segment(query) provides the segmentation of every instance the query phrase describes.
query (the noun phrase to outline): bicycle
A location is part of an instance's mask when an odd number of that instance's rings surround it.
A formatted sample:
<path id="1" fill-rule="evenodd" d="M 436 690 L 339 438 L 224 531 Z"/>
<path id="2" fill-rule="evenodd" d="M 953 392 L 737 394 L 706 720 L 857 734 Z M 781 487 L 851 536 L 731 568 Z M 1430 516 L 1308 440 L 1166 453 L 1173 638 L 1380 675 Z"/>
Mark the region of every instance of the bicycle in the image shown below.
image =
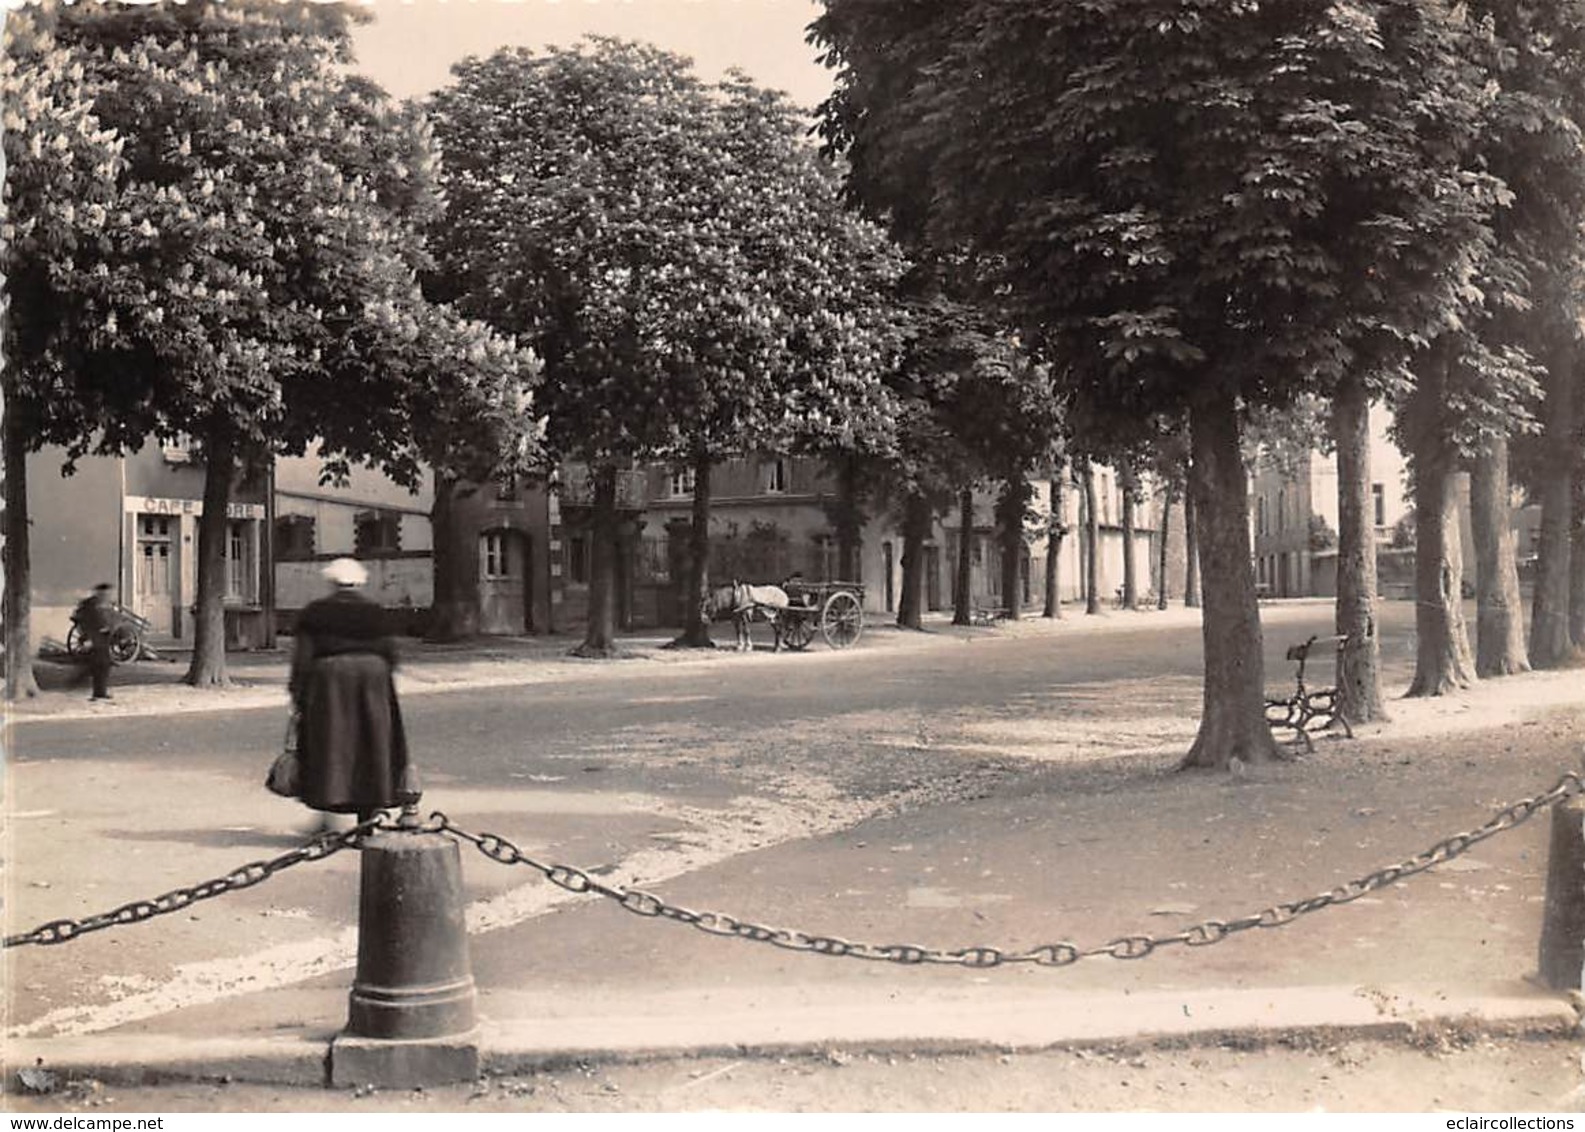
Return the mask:
<path id="1" fill-rule="evenodd" d="M 110 636 L 110 650 L 112 663 L 119 664 L 138 659 L 145 651 L 145 636 L 152 627 L 151 621 L 118 603 L 112 603 L 114 621 Z M 69 629 L 66 641 L 66 648 L 69 655 L 75 658 L 85 658 L 92 648 L 82 628 L 74 621 Z"/>
<path id="2" fill-rule="evenodd" d="M 1334 686 L 1309 690 L 1305 682 L 1305 667 L 1312 649 L 1318 642 L 1335 644 L 1339 659 L 1349 638 L 1345 635 L 1322 638 L 1313 634 L 1307 641 L 1289 647 L 1285 659 L 1296 662 L 1295 691 L 1285 698 L 1265 698 L 1265 720 L 1273 731 L 1284 729 L 1292 731 L 1296 739 L 1302 739 L 1307 751 L 1313 753 L 1314 749 L 1311 733 L 1341 726 L 1347 738 L 1354 738 L 1350 723 L 1338 710 L 1338 688 Z"/>

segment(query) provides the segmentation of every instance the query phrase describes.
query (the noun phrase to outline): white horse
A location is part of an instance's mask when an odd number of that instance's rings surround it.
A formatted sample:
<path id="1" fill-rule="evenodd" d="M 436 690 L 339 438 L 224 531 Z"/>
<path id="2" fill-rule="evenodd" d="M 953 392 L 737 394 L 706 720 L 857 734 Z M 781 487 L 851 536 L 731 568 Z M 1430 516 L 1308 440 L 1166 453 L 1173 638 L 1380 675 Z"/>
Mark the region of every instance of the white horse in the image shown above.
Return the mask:
<path id="1" fill-rule="evenodd" d="M 779 652 L 782 644 L 782 626 L 777 616 L 791 605 L 787 592 L 782 587 L 771 585 L 752 585 L 735 581 L 731 585 L 716 587 L 709 592 L 702 605 L 703 614 L 706 620 L 719 620 L 729 617 L 733 622 L 736 634 L 736 647 L 738 651 L 752 651 L 753 646 L 750 633 L 750 624 L 756 616 L 770 623 L 773 634 L 773 651 Z"/>

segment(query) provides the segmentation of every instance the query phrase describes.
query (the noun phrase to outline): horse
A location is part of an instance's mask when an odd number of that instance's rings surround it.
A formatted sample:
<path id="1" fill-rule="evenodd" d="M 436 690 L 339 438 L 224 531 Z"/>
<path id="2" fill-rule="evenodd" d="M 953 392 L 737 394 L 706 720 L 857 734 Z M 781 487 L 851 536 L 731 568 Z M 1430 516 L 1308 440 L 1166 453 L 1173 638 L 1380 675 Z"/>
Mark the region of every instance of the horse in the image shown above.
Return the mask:
<path id="1" fill-rule="evenodd" d="M 750 631 L 750 623 L 757 616 L 771 624 L 773 635 L 773 651 L 780 652 L 783 637 L 778 615 L 791 605 L 787 592 L 777 585 L 751 585 L 735 581 L 730 585 L 713 587 L 702 602 L 702 615 L 707 622 L 731 618 L 735 627 L 737 651 L 749 652 L 753 649 Z"/>

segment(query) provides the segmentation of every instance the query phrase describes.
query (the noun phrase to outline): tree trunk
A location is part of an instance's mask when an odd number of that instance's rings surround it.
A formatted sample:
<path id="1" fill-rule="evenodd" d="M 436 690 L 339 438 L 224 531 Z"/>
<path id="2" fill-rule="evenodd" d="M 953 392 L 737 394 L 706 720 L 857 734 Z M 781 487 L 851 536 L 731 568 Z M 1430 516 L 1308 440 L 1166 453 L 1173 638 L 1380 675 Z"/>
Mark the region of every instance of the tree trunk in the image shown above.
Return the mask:
<path id="1" fill-rule="evenodd" d="M 613 563 L 613 587 L 615 606 L 615 619 L 620 632 L 630 632 L 633 625 L 633 583 L 637 553 L 638 524 L 630 518 L 620 516 L 615 525 Z"/>
<path id="2" fill-rule="evenodd" d="M 452 642 L 478 636 L 481 616 L 477 580 L 478 543 L 465 539 L 469 532 L 459 527 L 455 519 L 455 506 L 460 486 L 458 479 L 438 472 L 434 473 L 434 497 L 431 510 L 433 578 L 433 597 L 426 639 L 437 642 Z"/>
<path id="3" fill-rule="evenodd" d="M 1569 587 L 1569 618 L 1571 643 L 1575 651 L 1585 650 L 1585 459 L 1577 445 L 1572 477 L 1572 486 Z"/>
<path id="4" fill-rule="evenodd" d="M 226 661 L 224 606 L 226 575 L 226 551 L 231 484 L 236 470 L 235 438 L 228 423 L 212 420 L 203 437 L 203 457 L 205 468 L 203 511 L 199 521 L 194 651 L 185 682 L 196 687 L 224 687 L 230 684 Z"/>
<path id="5" fill-rule="evenodd" d="M 838 475 L 838 488 L 840 497 L 836 527 L 838 550 L 837 568 L 840 580 L 859 581 L 861 577 L 858 561 L 858 553 L 862 523 L 858 495 L 858 475 L 856 459 L 846 458 L 840 464 Z"/>
<path id="6" fill-rule="evenodd" d="M 614 594 L 616 542 L 616 469 L 613 465 L 591 469 L 594 490 L 592 503 L 589 606 L 584 640 L 571 654 L 582 657 L 607 658 L 616 655 L 616 612 Z"/>
<path id="7" fill-rule="evenodd" d="M 1164 610 L 1168 609 L 1168 595 L 1167 574 L 1169 558 L 1168 547 L 1171 528 L 1170 519 L 1171 511 L 1175 501 L 1175 492 L 1170 487 L 1163 492 L 1161 519 L 1159 533 L 1157 581 L 1157 610 Z"/>
<path id="8" fill-rule="evenodd" d="M 1475 670 L 1478 677 L 1496 677 L 1529 670 L 1525 649 L 1521 600 L 1511 516 L 1511 493 L 1509 479 L 1509 445 L 1506 436 L 1493 441 L 1471 464 L 1471 521 L 1476 560 L 1477 632 Z"/>
<path id="9" fill-rule="evenodd" d="M 1575 352 L 1572 340 L 1560 334 L 1550 353 L 1542 412 L 1547 466 L 1557 473 L 1545 476 L 1538 489 L 1541 505 L 1541 519 L 1538 534 L 1538 555 L 1529 640 L 1529 660 L 1534 669 L 1561 667 L 1573 654 L 1569 630 L 1569 596 L 1571 569 L 1570 537 L 1572 490 L 1570 471 L 1575 464 Z"/>
<path id="10" fill-rule="evenodd" d="M 12 701 L 36 696 L 39 691 L 34 671 L 31 632 L 30 522 L 26 464 L 27 440 L 21 414 L 14 410 L 15 399 L 7 389 L 6 405 L 0 407 L 0 430 L 3 434 L 3 527 L 4 542 L 0 546 L 0 562 L 3 566 L 3 614 L 5 641 L 5 700 Z"/>
<path id="11" fill-rule="evenodd" d="M 1377 575 L 1376 538 L 1371 510 L 1369 418 L 1369 396 L 1362 379 L 1351 374 L 1343 379 L 1334 397 L 1332 411 L 1333 437 L 1337 452 L 1339 523 L 1335 632 L 1348 638 L 1338 662 L 1339 711 L 1351 724 L 1386 719 L 1380 676 L 1380 646 L 1376 628 Z"/>
<path id="12" fill-rule="evenodd" d="M 897 621 L 898 627 L 921 630 L 924 601 L 925 544 L 928 534 L 932 515 L 928 500 L 918 495 L 911 495 L 906 499 L 903 527 L 903 549 L 901 559 L 901 585 Z"/>
<path id="13" fill-rule="evenodd" d="M 1121 522 L 1123 541 L 1123 608 L 1133 611 L 1138 603 L 1137 571 L 1134 539 L 1135 533 L 1134 506 L 1137 489 L 1135 476 L 1132 467 L 1125 461 L 1120 465 L 1121 497 Z"/>
<path id="14" fill-rule="evenodd" d="M 1405 432 L 1409 440 L 1416 518 L 1416 671 L 1407 695 L 1413 697 L 1439 696 L 1467 686 L 1476 678 L 1462 608 L 1462 565 L 1455 491 L 1456 454 L 1448 439 L 1443 418 L 1450 360 L 1448 346 L 1439 343 L 1418 368 L 1416 388 L 1405 404 Z"/>
<path id="15" fill-rule="evenodd" d="M 1061 579 L 1060 558 L 1066 530 L 1064 480 L 1066 468 L 1059 468 L 1057 474 L 1049 479 L 1050 511 L 1048 521 L 1047 554 L 1045 569 L 1045 598 L 1043 617 L 1060 620 L 1063 616 L 1060 588 Z"/>
<path id="16" fill-rule="evenodd" d="M 36 696 L 39 691 L 34 670 L 31 631 L 30 517 L 28 505 L 26 457 L 28 437 L 13 391 L 17 384 L 6 354 L 5 328 L 9 326 L 9 292 L 4 274 L 0 271 L 0 477 L 4 477 L 0 490 L 4 511 L 0 523 L 0 607 L 4 635 L 5 697 L 7 703 Z M 0 184 L 4 183 L 6 166 L 3 128 L 0 124 Z M 6 16 L 0 14 L 0 28 L 4 28 Z"/>
<path id="17" fill-rule="evenodd" d="M 1023 519 L 1030 493 L 1028 481 L 1021 473 L 1006 480 L 998 499 L 998 533 L 1001 545 L 1001 574 L 1002 604 L 1009 620 L 1019 620 L 1021 615 L 1024 540 L 1023 535 Z"/>
<path id="18" fill-rule="evenodd" d="M 960 521 L 953 598 L 954 613 L 953 624 L 966 626 L 972 623 L 972 550 L 974 535 L 973 487 L 965 487 L 960 491 L 959 502 Z"/>
<path id="19" fill-rule="evenodd" d="M 1469 686 L 1476 679 L 1462 607 L 1462 568 L 1454 475 L 1447 463 L 1415 468 L 1416 544 L 1416 671 L 1407 695 L 1411 697 L 1439 696 Z"/>
<path id="20" fill-rule="evenodd" d="M 1204 670 L 1203 707 L 1198 735 L 1182 763 L 1183 767 L 1228 768 L 1235 758 L 1245 763 L 1265 763 L 1281 757 L 1264 714 L 1263 640 L 1253 574 L 1246 475 L 1242 458 L 1236 404 L 1231 394 L 1210 394 L 1190 407 L 1190 424 L 1193 464 L 1191 487 L 1200 521 L 1200 549 L 1205 566 L 1203 638 Z"/>
<path id="21" fill-rule="evenodd" d="M 1184 493 L 1185 547 L 1185 573 L 1184 604 L 1186 608 L 1200 608 L 1201 601 L 1197 515 L 1192 490 Z M 1192 466 L 1187 473 L 1192 476 Z"/>
<path id="22" fill-rule="evenodd" d="M 1082 465 L 1081 476 L 1082 482 L 1085 537 L 1086 581 L 1086 615 L 1098 615 L 1101 611 L 1100 588 L 1098 574 L 1099 552 L 1098 548 L 1099 530 L 1094 473 L 1092 466 L 1087 459 Z"/>
<path id="23" fill-rule="evenodd" d="M 708 455 L 696 454 L 693 466 L 694 478 L 691 518 L 688 535 L 688 588 L 686 592 L 684 632 L 674 643 L 678 647 L 710 649 L 716 647 L 710 633 L 709 623 L 704 616 L 704 603 L 709 594 L 712 580 L 709 575 L 709 526 L 712 504 L 711 499 L 713 462 Z M 723 584 L 749 579 L 721 579 Z"/>

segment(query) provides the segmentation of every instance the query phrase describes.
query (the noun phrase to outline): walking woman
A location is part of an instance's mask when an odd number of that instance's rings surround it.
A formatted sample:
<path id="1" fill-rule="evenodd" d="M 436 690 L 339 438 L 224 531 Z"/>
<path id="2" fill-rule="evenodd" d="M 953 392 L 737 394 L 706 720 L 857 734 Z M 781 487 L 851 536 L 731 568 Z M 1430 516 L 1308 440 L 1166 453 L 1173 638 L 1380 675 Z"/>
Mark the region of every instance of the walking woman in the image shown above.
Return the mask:
<path id="1" fill-rule="evenodd" d="M 327 564 L 322 573 L 334 588 L 330 595 L 310 603 L 299 613 L 289 689 L 299 717 L 298 752 L 301 765 L 301 801 L 324 814 L 355 814 L 360 824 L 386 808 L 418 801 L 417 774 L 409 764 L 405 733 L 393 681 L 397 657 L 394 643 L 384 630 L 382 608 L 359 592 L 369 574 L 358 561 L 342 557 Z"/>

